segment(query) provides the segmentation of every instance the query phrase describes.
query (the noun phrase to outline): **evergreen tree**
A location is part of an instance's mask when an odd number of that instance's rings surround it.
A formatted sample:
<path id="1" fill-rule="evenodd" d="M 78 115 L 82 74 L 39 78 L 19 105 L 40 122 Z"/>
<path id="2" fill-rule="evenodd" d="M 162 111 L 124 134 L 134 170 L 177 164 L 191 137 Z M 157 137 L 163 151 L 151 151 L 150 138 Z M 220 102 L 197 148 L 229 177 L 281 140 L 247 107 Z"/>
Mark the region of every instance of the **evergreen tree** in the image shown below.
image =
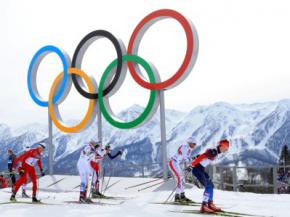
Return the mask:
<path id="1" fill-rule="evenodd" d="M 285 166 L 283 165 L 288 166 L 286 165 L 290 166 L 290 155 L 289 150 L 287 145 L 284 145 L 281 152 L 279 163 L 281 166 Z"/>
<path id="2" fill-rule="evenodd" d="M 287 145 L 284 145 L 282 149 L 279 161 L 280 168 L 279 171 L 281 178 L 286 174 L 287 174 L 290 169 L 289 167 L 285 167 L 288 166 L 290 166 L 290 153 Z"/>

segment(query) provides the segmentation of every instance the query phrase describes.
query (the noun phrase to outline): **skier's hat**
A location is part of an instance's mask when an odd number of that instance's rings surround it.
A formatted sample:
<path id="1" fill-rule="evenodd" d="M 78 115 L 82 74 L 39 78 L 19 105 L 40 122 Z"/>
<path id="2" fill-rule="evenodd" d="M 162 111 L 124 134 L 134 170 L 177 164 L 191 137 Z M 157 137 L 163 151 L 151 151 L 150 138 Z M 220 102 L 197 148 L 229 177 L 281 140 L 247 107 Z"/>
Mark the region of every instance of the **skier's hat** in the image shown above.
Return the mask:
<path id="1" fill-rule="evenodd" d="M 188 137 L 190 138 L 187 138 L 186 142 L 190 144 L 196 144 L 196 140 L 192 137 Z"/>
<path id="2" fill-rule="evenodd" d="M 220 147 L 224 147 L 229 148 L 230 144 L 230 142 L 226 139 L 224 139 L 220 141 L 218 145 Z"/>
<path id="3" fill-rule="evenodd" d="M 111 150 L 111 146 L 112 145 L 108 144 L 105 146 L 105 150 Z"/>
<path id="4" fill-rule="evenodd" d="M 44 150 L 46 148 L 46 144 L 44 143 L 39 143 L 38 146 L 43 148 Z"/>
<path id="5" fill-rule="evenodd" d="M 96 148 L 103 146 L 101 145 L 103 144 L 99 141 L 91 140 L 92 141 L 88 142 Z"/>

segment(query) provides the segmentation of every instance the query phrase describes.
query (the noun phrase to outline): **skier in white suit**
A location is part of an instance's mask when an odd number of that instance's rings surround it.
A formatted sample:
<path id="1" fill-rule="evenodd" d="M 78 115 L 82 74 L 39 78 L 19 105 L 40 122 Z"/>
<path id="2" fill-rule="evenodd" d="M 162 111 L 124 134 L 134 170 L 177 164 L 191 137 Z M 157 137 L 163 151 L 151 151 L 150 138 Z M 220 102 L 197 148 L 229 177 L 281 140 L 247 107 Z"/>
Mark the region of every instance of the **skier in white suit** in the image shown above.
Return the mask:
<path id="1" fill-rule="evenodd" d="M 176 182 L 176 187 L 175 202 L 190 202 L 191 200 L 186 197 L 184 192 L 185 186 L 185 181 L 184 172 L 182 169 L 182 164 L 187 163 L 191 163 L 192 159 L 191 157 L 191 153 L 193 149 L 196 145 L 196 141 L 191 137 L 189 137 L 186 141 L 186 143 L 179 146 L 179 147 L 176 154 L 172 156 L 168 164 L 169 164 L 169 168 L 173 175 L 177 183 Z"/>
<path id="2" fill-rule="evenodd" d="M 91 202 L 90 198 L 87 198 L 87 189 L 89 180 L 89 176 L 91 175 L 93 171 L 91 166 L 90 164 L 91 160 L 95 158 L 96 148 L 98 145 L 98 143 L 92 140 L 92 141 L 88 142 L 90 143 L 84 147 L 81 152 L 80 157 L 77 163 L 77 166 L 81 180 L 80 189 L 80 196 L 79 201 L 84 203 Z"/>

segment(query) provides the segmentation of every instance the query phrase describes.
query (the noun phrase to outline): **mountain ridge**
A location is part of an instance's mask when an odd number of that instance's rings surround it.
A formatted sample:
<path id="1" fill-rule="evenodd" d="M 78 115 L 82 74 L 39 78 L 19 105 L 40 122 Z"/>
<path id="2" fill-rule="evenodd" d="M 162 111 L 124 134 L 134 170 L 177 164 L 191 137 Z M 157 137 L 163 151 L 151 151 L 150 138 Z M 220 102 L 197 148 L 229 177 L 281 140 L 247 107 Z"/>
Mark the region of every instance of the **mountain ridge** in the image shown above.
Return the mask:
<path id="1" fill-rule="evenodd" d="M 227 138 L 231 140 L 232 145 L 228 154 L 222 156 L 217 162 L 223 164 L 252 165 L 270 165 L 274 164 L 278 161 L 281 148 L 290 141 L 290 99 L 284 99 L 276 102 L 271 102 L 247 104 L 232 104 L 224 102 L 219 102 L 206 106 L 197 106 L 187 113 L 169 109 L 166 112 L 166 128 L 168 153 L 168 157 L 175 153 L 177 147 L 186 140 L 187 136 L 194 136 L 198 142 L 198 147 L 193 151 L 193 155 L 215 145 L 221 138 Z M 133 169 L 139 164 L 147 164 L 149 169 L 154 164 L 161 162 L 160 145 L 160 116 L 158 111 L 149 122 L 138 128 L 127 130 L 120 130 L 112 126 L 103 119 L 103 133 L 104 143 L 111 143 L 113 148 L 124 151 L 124 156 L 113 164 L 121 164 L 125 167 L 129 168 L 133 167 L 132 172 L 128 175 L 133 175 L 137 173 L 139 169 Z M 97 126 L 95 121 L 90 128 L 80 133 L 72 134 L 67 134 L 60 132 L 54 127 L 54 135 L 53 142 L 55 145 L 55 168 L 57 172 L 67 174 L 76 174 L 75 164 L 78 158 L 80 149 L 91 139 L 97 139 Z M 6 149 L 11 148 L 20 153 L 27 145 L 33 145 L 41 141 L 47 141 L 47 128 L 45 124 L 33 123 L 17 129 L 12 129 L 8 126 L 4 124 L 0 124 L 0 169 L 6 169 Z M 138 116 L 144 108 L 136 104 L 116 115 L 121 119 L 127 121 Z M 47 162 L 47 152 L 44 156 Z M 154 169 L 157 171 L 160 167 Z"/>

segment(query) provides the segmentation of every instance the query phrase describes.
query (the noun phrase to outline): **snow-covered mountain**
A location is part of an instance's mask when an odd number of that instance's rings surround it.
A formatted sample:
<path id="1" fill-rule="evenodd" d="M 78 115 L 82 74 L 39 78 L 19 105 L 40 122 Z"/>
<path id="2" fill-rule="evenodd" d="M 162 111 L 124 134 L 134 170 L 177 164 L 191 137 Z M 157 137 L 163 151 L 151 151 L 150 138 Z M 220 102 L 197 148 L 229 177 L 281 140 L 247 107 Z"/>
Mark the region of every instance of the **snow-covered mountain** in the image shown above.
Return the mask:
<path id="1" fill-rule="evenodd" d="M 220 102 L 207 106 L 199 106 L 187 113 L 171 110 L 166 110 L 166 120 L 168 152 L 169 156 L 173 154 L 178 146 L 189 136 L 194 136 L 199 143 L 193 154 L 195 154 L 207 148 L 212 147 L 222 138 L 227 138 L 231 140 L 232 144 L 230 151 L 219 159 L 219 163 L 228 164 L 236 163 L 250 165 L 264 165 L 275 164 L 279 157 L 281 147 L 290 141 L 290 99 L 274 102 L 251 104 L 242 104 L 236 105 Z M 154 172 L 158 172 L 160 168 L 153 163 L 161 162 L 160 147 L 160 139 L 159 112 L 157 112 L 149 122 L 141 127 L 129 130 L 121 130 L 113 127 L 103 120 L 103 133 L 104 143 L 110 143 L 117 150 L 122 150 L 124 154 L 121 159 L 115 161 L 112 165 L 115 169 L 116 174 L 121 175 L 133 175 L 140 171 L 139 165 L 149 165 L 145 168 Z M 64 134 L 55 129 L 53 141 L 55 146 L 55 170 L 59 173 L 66 173 L 64 174 L 76 173 L 76 163 L 81 148 L 92 139 L 97 137 L 97 126 L 96 121 L 90 128 L 81 133 L 73 134 Z M 45 125 L 37 124 L 33 124 L 17 129 L 11 129 L 4 124 L 0 125 L 0 169 L 6 169 L 6 153 L 8 148 L 12 148 L 17 153 L 21 152 L 26 145 L 33 145 L 40 141 L 46 141 L 48 132 Z M 119 113 L 118 117 L 123 120 L 131 120 L 143 111 L 143 108 L 137 105 L 134 105 L 126 110 Z M 47 162 L 47 153 L 44 158 Z"/>

